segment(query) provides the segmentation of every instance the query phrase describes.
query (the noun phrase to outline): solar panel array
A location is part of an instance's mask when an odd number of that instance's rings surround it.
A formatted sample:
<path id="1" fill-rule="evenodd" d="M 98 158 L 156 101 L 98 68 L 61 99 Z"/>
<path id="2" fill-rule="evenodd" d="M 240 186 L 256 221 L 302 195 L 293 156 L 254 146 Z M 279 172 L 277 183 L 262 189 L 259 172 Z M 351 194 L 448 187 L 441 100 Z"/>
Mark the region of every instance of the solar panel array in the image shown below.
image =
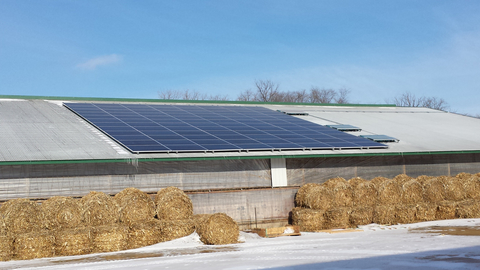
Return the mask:
<path id="1" fill-rule="evenodd" d="M 262 107 L 240 106 L 161 105 L 136 104 L 86 103 L 65 103 L 64 105 L 77 114 L 134 153 L 163 152 L 196 152 L 219 151 L 281 150 L 353 149 L 364 148 L 387 148 L 387 146 L 373 141 L 348 134 L 301 119 Z"/>

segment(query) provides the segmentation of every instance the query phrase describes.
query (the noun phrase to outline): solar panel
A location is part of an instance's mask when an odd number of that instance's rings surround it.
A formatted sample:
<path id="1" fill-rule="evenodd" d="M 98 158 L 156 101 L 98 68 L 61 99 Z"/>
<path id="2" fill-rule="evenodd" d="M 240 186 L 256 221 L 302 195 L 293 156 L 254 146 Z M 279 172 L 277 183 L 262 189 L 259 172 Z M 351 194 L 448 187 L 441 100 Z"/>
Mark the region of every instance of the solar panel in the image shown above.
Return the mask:
<path id="1" fill-rule="evenodd" d="M 262 107 L 239 106 L 171 105 L 91 103 L 64 103 L 66 107 L 84 119 L 134 153 L 231 151 L 276 150 L 305 150 L 387 148 L 387 146 L 367 139 L 361 138 L 301 119 Z"/>

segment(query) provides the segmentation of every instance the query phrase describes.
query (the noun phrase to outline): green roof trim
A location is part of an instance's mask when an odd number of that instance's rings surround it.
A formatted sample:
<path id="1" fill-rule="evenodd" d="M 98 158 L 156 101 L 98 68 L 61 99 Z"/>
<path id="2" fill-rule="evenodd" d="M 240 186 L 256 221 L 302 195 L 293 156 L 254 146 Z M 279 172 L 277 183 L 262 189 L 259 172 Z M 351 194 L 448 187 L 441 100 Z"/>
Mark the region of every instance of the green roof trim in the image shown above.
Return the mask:
<path id="1" fill-rule="evenodd" d="M 16 95 L 0 95 L 0 99 L 15 99 L 38 100 L 54 100 L 77 101 L 91 101 L 114 102 L 139 102 L 162 103 L 175 103 L 198 104 L 223 104 L 266 105 L 298 105 L 321 106 L 336 106 L 343 107 L 347 106 L 354 107 L 396 107 L 396 104 L 349 104 L 317 103 L 302 103 L 280 102 L 266 102 L 244 101 L 225 101 L 203 100 L 176 100 L 154 99 L 123 98 L 111 98 L 89 97 L 68 97 L 46 96 L 38 96 Z"/>
<path id="2" fill-rule="evenodd" d="M 401 156 L 424 155 L 460 154 L 480 154 L 480 150 L 471 150 L 467 151 L 440 151 L 418 152 L 402 152 L 380 153 L 356 153 L 334 154 L 295 155 L 261 156 L 229 156 L 207 157 L 196 157 L 174 158 L 159 158 L 117 159 L 96 159 L 74 160 L 42 160 L 20 161 L 0 161 L 0 166 L 17 165 L 42 165 L 65 164 L 99 163 L 122 163 L 143 162 L 151 162 L 186 161 L 218 160 L 234 160 L 257 159 L 289 158 L 325 158 L 348 157 L 364 157 L 387 156 Z"/>

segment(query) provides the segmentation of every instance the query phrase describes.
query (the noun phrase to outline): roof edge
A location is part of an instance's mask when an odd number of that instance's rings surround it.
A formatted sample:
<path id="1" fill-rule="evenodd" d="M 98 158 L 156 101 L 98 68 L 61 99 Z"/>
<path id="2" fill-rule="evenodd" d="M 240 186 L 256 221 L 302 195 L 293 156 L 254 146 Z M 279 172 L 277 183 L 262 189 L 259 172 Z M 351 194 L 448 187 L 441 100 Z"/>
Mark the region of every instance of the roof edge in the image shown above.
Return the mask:
<path id="1" fill-rule="evenodd" d="M 37 100 L 54 100 L 77 101 L 87 101 L 128 102 L 141 102 L 164 103 L 176 103 L 199 104 L 233 104 L 256 105 L 298 105 L 321 106 L 356 107 L 396 107 L 396 104 L 344 104 L 322 103 L 304 103 L 282 102 L 267 102 L 245 101 L 227 101 L 205 100 L 179 100 L 157 99 L 150 99 L 128 98 L 112 98 L 90 97 L 71 97 L 49 96 L 40 96 L 18 95 L 0 95 L 0 99 L 14 99 Z"/>

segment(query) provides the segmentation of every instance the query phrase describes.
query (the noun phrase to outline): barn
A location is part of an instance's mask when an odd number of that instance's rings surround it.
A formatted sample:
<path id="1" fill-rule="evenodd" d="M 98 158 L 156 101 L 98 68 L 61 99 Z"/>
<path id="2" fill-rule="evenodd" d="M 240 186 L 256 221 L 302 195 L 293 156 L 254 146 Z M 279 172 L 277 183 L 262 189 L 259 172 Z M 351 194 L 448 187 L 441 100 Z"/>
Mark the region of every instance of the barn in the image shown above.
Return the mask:
<path id="1" fill-rule="evenodd" d="M 397 107 L 393 105 L 369 105 L 297 104 L 220 101 L 182 101 L 143 99 L 83 98 L 26 96 L 0 96 L 0 202 L 15 198 L 29 198 L 41 201 L 52 196 L 82 197 L 90 191 L 100 191 L 113 195 L 130 186 L 152 194 L 165 187 L 175 186 L 185 191 L 192 200 L 195 214 L 225 212 L 238 222 L 242 228 L 285 223 L 294 204 L 295 195 L 299 187 L 306 183 L 321 183 L 334 177 L 371 179 L 378 176 L 392 178 L 400 174 L 416 177 L 422 175 L 455 175 L 461 172 L 480 173 L 480 119 L 426 108 Z M 194 142 L 200 125 L 222 143 L 202 138 L 202 143 L 188 143 L 167 137 L 151 124 L 145 125 L 138 119 L 157 119 L 156 126 L 169 127 L 168 131 Z M 156 131 L 155 148 L 152 143 L 139 142 L 136 126 L 142 126 L 142 135 Z M 151 110 L 162 115 L 155 117 Z M 173 145 L 166 145 L 164 138 Z M 233 132 L 236 137 L 229 141 Z"/>

